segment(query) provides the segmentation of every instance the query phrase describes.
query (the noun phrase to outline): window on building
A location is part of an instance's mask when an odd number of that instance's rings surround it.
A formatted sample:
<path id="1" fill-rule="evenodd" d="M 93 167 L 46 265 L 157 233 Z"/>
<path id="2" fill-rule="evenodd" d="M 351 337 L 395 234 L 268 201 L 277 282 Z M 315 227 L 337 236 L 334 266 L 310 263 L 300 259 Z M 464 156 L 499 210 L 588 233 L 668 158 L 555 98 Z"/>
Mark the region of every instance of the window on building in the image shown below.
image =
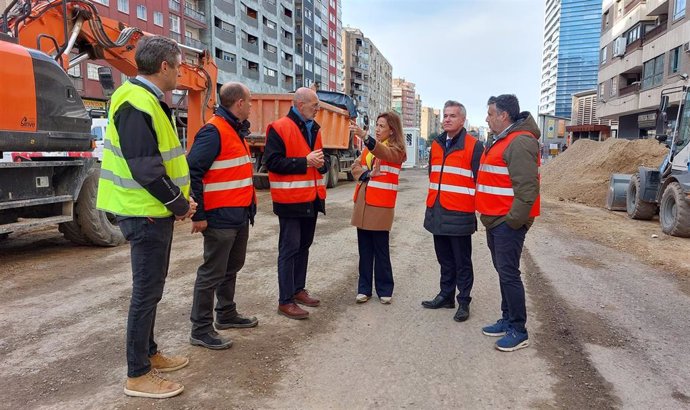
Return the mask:
<path id="1" fill-rule="evenodd" d="M 180 25 L 180 17 L 172 14 L 170 14 L 170 31 L 178 34 L 181 32 Z"/>
<path id="2" fill-rule="evenodd" d="M 616 76 L 611 79 L 610 89 L 609 92 L 609 96 L 612 97 L 616 96 L 618 93 L 618 76 Z"/>
<path id="3" fill-rule="evenodd" d="M 82 65 L 78 64 L 77 65 L 69 69 L 68 70 L 67 72 L 69 76 L 76 78 L 81 78 L 81 66 Z"/>
<path id="4" fill-rule="evenodd" d="M 217 17 L 214 18 L 215 24 L 215 26 L 219 28 L 224 31 L 231 33 L 235 33 L 235 26 L 227 22 L 222 20 Z"/>
<path id="5" fill-rule="evenodd" d="M 233 64 L 236 60 L 235 54 L 230 53 L 216 47 L 215 52 L 216 58 L 217 58 L 224 61 L 233 62 Z"/>
<path id="6" fill-rule="evenodd" d="M 292 17 L 292 10 L 289 9 L 284 6 L 283 7 L 283 15 L 286 17 L 291 19 Z"/>
<path id="7" fill-rule="evenodd" d="M 665 55 L 663 54 L 655 58 L 647 61 L 643 64 L 643 76 L 641 89 L 646 89 L 660 85 L 663 83 L 664 67 L 664 59 Z"/>
<path id="8" fill-rule="evenodd" d="M 145 5 L 138 5 L 137 8 L 137 18 L 138 18 L 145 21 L 147 20 L 147 10 Z"/>
<path id="9" fill-rule="evenodd" d="M 275 30 L 277 27 L 276 23 L 264 16 L 263 19 L 263 24 L 267 27 Z"/>
<path id="10" fill-rule="evenodd" d="M 93 0 L 96 2 L 104 5 L 109 6 L 109 0 Z"/>
<path id="11" fill-rule="evenodd" d="M 254 9 L 249 7 L 243 3 L 242 2 L 241 7 L 242 11 L 249 17 L 253 19 L 258 19 L 258 14 L 257 10 Z"/>
<path id="12" fill-rule="evenodd" d="M 102 66 L 95 64 L 91 63 L 87 63 L 87 78 L 91 80 L 97 80 L 99 79 L 98 72 L 98 68 Z"/>
<path id="13" fill-rule="evenodd" d="M 268 43 L 264 41 L 263 44 L 263 49 L 267 52 L 275 54 L 277 54 L 277 47 Z"/>
<path id="14" fill-rule="evenodd" d="M 305 61 L 305 69 L 309 71 L 313 72 L 313 64 L 311 62 Z"/>
<path id="15" fill-rule="evenodd" d="M 601 63 L 602 65 L 606 63 L 607 59 L 607 47 L 603 47 L 601 50 Z"/>
<path id="16" fill-rule="evenodd" d="M 640 38 L 641 27 L 639 24 L 629 30 L 624 34 L 626 38 L 626 45 L 630 44 L 636 41 Z"/>
<path id="17" fill-rule="evenodd" d="M 686 0 L 675 0 L 674 9 L 673 19 L 676 20 L 684 17 L 686 12 Z"/>
<path id="18" fill-rule="evenodd" d="M 163 13 L 158 11 L 155 11 L 153 14 L 153 20 L 154 24 L 158 26 L 163 27 Z"/>
<path id="19" fill-rule="evenodd" d="M 277 77 L 277 71 L 266 67 L 264 67 L 264 76 L 273 77 Z"/>
<path id="20" fill-rule="evenodd" d="M 607 29 L 608 29 L 610 22 L 610 16 L 609 11 L 607 11 L 603 14 L 602 19 L 602 29 L 603 31 Z"/>
<path id="21" fill-rule="evenodd" d="M 128 14 L 129 12 L 129 0 L 118 0 L 117 7 L 118 11 Z"/>
<path id="22" fill-rule="evenodd" d="M 616 6 L 616 19 L 620 18 L 623 14 L 624 6 L 624 2 L 621 0 L 617 0 L 616 3 L 615 8 Z"/>
<path id="23" fill-rule="evenodd" d="M 673 49 L 672 49 L 669 54 L 669 74 L 673 74 L 678 72 L 679 71 L 680 61 L 680 55 L 681 55 L 680 51 L 681 47 L 677 47 Z"/>
<path id="24" fill-rule="evenodd" d="M 605 95 L 604 84 L 605 83 L 600 83 L 598 86 L 599 90 L 598 94 L 600 99 L 603 99 Z"/>

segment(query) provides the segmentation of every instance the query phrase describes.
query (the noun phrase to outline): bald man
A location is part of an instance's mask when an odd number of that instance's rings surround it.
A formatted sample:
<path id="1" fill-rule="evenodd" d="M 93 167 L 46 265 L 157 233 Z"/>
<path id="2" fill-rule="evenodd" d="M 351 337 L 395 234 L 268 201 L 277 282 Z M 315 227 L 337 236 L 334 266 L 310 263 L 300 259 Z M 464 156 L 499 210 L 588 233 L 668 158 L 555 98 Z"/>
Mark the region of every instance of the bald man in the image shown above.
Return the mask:
<path id="1" fill-rule="evenodd" d="M 191 316 L 192 326 L 190 344 L 216 350 L 230 348 L 232 341 L 218 334 L 215 329 L 246 328 L 257 326 L 257 317 L 246 317 L 239 314 L 234 299 L 237 274 L 244 264 L 248 240 L 249 224 L 253 224 L 256 211 L 256 197 L 252 180 L 253 170 L 248 146 L 244 139 L 250 132 L 248 119 L 251 108 L 251 91 L 241 83 L 231 82 L 223 85 L 219 92 L 220 104 L 215 114 L 197 134 L 187 158 L 190 170 L 192 194 L 199 204 L 197 213 L 192 220 L 192 233 L 201 233 L 204 238 L 204 261 L 197 271 Z M 214 329 L 214 294 L 216 301 L 215 308 L 216 316 Z"/>
<path id="2" fill-rule="evenodd" d="M 264 156 L 264 162 L 269 172 L 270 188 L 274 212 L 279 218 L 280 227 L 278 265 L 279 299 L 278 313 L 292 319 L 307 319 L 310 313 L 297 305 L 297 303 L 314 308 L 320 304 L 319 300 L 310 296 L 305 288 L 308 262 L 309 249 L 313 241 L 318 212 L 325 213 L 326 188 L 322 177 L 327 171 L 329 164 L 328 156 L 323 155 L 320 127 L 314 118 L 319 108 L 319 100 L 315 91 L 308 88 L 300 88 L 295 92 L 292 106 L 286 116 L 270 124 L 267 129 L 267 137 Z"/>

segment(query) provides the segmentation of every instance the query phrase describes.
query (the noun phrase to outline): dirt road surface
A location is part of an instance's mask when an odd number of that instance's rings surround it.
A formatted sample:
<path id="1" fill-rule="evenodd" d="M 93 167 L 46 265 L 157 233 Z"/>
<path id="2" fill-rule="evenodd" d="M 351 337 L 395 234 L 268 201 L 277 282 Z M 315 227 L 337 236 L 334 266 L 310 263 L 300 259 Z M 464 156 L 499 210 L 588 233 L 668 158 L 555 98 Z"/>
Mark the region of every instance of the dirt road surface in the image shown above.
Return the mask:
<path id="1" fill-rule="evenodd" d="M 438 290 L 438 270 L 431 237 L 422 227 L 427 171 L 413 170 L 403 172 L 391 248 L 396 286 L 392 305 L 381 305 L 376 298 L 363 305 L 356 305 L 357 250 L 355 230 L 349 224 L 353 184 L 343 182 L 329 192 L 327 216 L 320 216 L 310 258 L 308 288 L 323 301 L 307 321 L 294 321 L 277 315 L 277 218 L 272 214 L 268 192 L 260 192 L 260 211 L 251 234 L 246 265 L 238 280 L 237 301 L 240 312 L 259 316 L 259 328 L 221 331 L 236 342 L 228 351 L 211 351 L 189 345 L 191 293 L 196 270 L 201 260 L 202 236 L 190 234 L 190 223 L 180 223 L 176 229 L 170 270 L 156 325 L 157 340 L 162 351 L 190 356 L 190 366 L 168 376 L 185 384 L 185 392 L 176 398 L 160 401 L 125 397 L 122 390 L 125 375 L 124 332 L 131 280 L 128 246 L 107 249 L 75 246 L 63 239 L 54 228 L 15 235 L 0 244 L 0 386 L 0 408 L 117 408 L 128 409 L 151 408 L 311 408 L 690 408 L 690 380 L 687 318 L 690 313 L 690 240 L 665 237 L 654 222 L 629 221 L 619 214 L 569 203 L 545 201 L 541 218 L 528 235 L 522 266 L 528 294 L 530 347 L 508 355 L 493 349 L 494 338 L 483 337 L 480 328 L 499 316 L 498 278 L 491 264 L 483 229 L 474 236 L 475 279 L 471 318 L 462 324 L 452 321 L 454 310 L 430 311 L 421 308 L 420 301 L 434 296 Z"/>

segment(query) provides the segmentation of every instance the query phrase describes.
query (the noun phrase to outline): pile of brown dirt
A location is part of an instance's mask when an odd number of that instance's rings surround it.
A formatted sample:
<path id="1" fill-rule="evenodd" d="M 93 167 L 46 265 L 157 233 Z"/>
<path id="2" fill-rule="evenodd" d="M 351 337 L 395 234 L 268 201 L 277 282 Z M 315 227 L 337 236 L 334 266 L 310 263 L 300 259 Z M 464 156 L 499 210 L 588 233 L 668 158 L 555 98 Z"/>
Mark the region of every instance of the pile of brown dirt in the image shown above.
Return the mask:
<path id="1" fill-rule="evenodd" d="M 541 172 L 541 194 L 548 198 L 571 201 L 597 207 L 605 206 L 610 177 L 612 173 L 618 173 L 631 174 L 637 172 L 639 166 L 644 166 L 656 168 L 661 164 L 667 152 L 667 148 L 656 141 L 648 139 L 640 140 L 610 139 L 604 142 L 600 142 L 588 140 L 578 140 L 572 146 L 542 167 Z"/>

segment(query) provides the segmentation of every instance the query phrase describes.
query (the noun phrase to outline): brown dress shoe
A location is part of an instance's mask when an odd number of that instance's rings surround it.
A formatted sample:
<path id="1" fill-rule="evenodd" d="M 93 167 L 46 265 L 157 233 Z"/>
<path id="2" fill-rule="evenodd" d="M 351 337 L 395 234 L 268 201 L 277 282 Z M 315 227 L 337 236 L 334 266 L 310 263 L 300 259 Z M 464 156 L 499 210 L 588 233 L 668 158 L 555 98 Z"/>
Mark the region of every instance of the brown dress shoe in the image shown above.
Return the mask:
<path id="1" fill-rule="evenodd" d="M 303 290 L 294 295 L 295 302 L 303 305 L 311 307 L 315 307 L 319 306 L 320 302 L 320 300 L 310 297 L 310 296 L 307 290 Z"/>
<path id="2" fill-rule="evenodd" d="M 279 305 L 278 309 L 278 313 L 283 315 L 289 318 L 299 320 L 308 318 L 309 312 L 306 311 L 298 306 L 294 303 L 289 303 L 291 304 Z"/>

